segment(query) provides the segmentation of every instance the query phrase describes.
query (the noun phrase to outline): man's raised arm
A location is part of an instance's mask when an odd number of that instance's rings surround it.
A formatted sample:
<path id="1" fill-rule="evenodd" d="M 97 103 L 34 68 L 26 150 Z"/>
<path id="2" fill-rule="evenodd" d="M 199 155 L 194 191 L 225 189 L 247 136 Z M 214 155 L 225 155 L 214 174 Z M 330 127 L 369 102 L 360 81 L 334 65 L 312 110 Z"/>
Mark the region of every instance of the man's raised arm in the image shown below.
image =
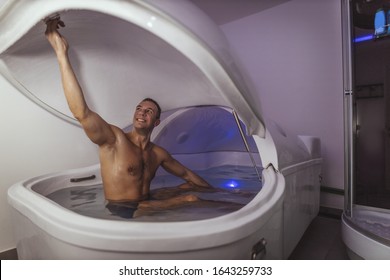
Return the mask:
<path id="1" fill-rule="evenodd" d="M 65 27 L 64 23 L 58 19 L 55 19 L 47 21 L 47 28 L 45 33 L 46 37 L 56 53 L 59 65 L 64 93 L 70 109 L 75 118 L 79 121 L 91 141 L 98 145 L 111 144 L 115 142 L 115 136 L 110 125 L 106 122 L 97 114 L 91 110 L 89 108 L 85 100 L 84 95 L 71 65 L 68 54 L 69 45 L 65 38 L 57 30 L 60 26 Z"/>

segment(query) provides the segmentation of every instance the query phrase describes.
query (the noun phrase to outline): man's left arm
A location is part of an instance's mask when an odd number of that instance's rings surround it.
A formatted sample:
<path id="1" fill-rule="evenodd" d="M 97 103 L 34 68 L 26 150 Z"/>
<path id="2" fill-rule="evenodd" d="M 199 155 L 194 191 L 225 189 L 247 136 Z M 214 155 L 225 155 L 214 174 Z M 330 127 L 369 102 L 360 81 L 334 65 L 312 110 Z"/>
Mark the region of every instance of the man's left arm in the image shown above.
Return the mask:
<path id="1" fill-rule="evenodd" d="M 208 187 L 206 188 L 212 187 L 206 181 L 194 172 L 189 169 L 183 165 L 169 154 L 165 152 L 166 153 L 162 162 L 161 165 L 166 171 L 185 180 L 188 184 L 195 186 L 204 187 Z"/>

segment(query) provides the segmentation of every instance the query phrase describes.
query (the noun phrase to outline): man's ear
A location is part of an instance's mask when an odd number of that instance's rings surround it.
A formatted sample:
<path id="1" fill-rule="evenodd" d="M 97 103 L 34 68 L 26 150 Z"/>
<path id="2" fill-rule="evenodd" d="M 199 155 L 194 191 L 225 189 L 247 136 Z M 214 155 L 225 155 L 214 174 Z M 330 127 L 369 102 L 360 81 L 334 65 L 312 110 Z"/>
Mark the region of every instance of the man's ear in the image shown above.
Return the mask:
<path id="1" fill-rule="evenodd" d="M 154 124 L 154 127 L 157 127 L 160 123 L 161 122 L 160 119 L 157 119 Z"/>

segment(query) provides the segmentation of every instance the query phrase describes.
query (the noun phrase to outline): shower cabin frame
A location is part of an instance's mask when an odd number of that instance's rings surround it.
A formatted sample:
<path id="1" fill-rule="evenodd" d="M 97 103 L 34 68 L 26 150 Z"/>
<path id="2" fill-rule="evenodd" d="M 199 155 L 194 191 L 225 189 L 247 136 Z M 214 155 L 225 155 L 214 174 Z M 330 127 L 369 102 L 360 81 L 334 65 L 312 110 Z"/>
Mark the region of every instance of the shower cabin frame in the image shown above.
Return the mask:
<path id="1" fill-rule="evenodd" d="M 352 51 L 351 29 L 352 29 L 351 23 L 350 4 L 350 0 L 342 0 L 342 19 L 343 61 L 343 83 L 344 129 L 344 184 L 345 188 L 344 205 L 345 215 L 352 216 L 353 194 L 352 190 L 354 185 L 354 147 L 355 143 L 353 137 L 354 133 L 353 98 Z"/>
<path id="2" fill-rule="evenodd" d="M 390 223 L 390 210 L 360 205 L 356 204 L 356 186 L 357 182 L 356 178 L 357 174 L 356 165 L 356 144 L 357 122 L 356 95 L 354 91 L 355 80 L 353 50 L 353 29 L 352 0 L 341 0 L 342 24 L 343 67 L 343 85 L 344 119 L 344 184 L 345 188 L 344 199 L 344 211 L 342 217 L 342 237 L 347 249 L 349 257 L 353 259 L 390 259 L 390 240 L 373 232 L 358 222 L 360 220 L 367 224 L 383 223 L 383 221 Z"/>

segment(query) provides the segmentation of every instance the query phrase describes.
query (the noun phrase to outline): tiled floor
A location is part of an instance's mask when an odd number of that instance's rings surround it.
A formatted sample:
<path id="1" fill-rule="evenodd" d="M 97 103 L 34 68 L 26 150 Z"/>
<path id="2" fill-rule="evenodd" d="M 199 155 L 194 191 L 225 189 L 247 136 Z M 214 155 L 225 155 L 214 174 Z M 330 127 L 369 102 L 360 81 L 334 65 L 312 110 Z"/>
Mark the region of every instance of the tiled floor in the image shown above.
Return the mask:
<path id="1" fill-rule="evenodd" d="M 302 237 L 296 248 L 292 253 L 289 259 L 296 260 L 345 260 L 349 259 L 346 250 L 346 248 L 342 240 L 341 233 L 341 219 L 337 216 L 323 215 L 320 213 L 312 222 Z"/>

